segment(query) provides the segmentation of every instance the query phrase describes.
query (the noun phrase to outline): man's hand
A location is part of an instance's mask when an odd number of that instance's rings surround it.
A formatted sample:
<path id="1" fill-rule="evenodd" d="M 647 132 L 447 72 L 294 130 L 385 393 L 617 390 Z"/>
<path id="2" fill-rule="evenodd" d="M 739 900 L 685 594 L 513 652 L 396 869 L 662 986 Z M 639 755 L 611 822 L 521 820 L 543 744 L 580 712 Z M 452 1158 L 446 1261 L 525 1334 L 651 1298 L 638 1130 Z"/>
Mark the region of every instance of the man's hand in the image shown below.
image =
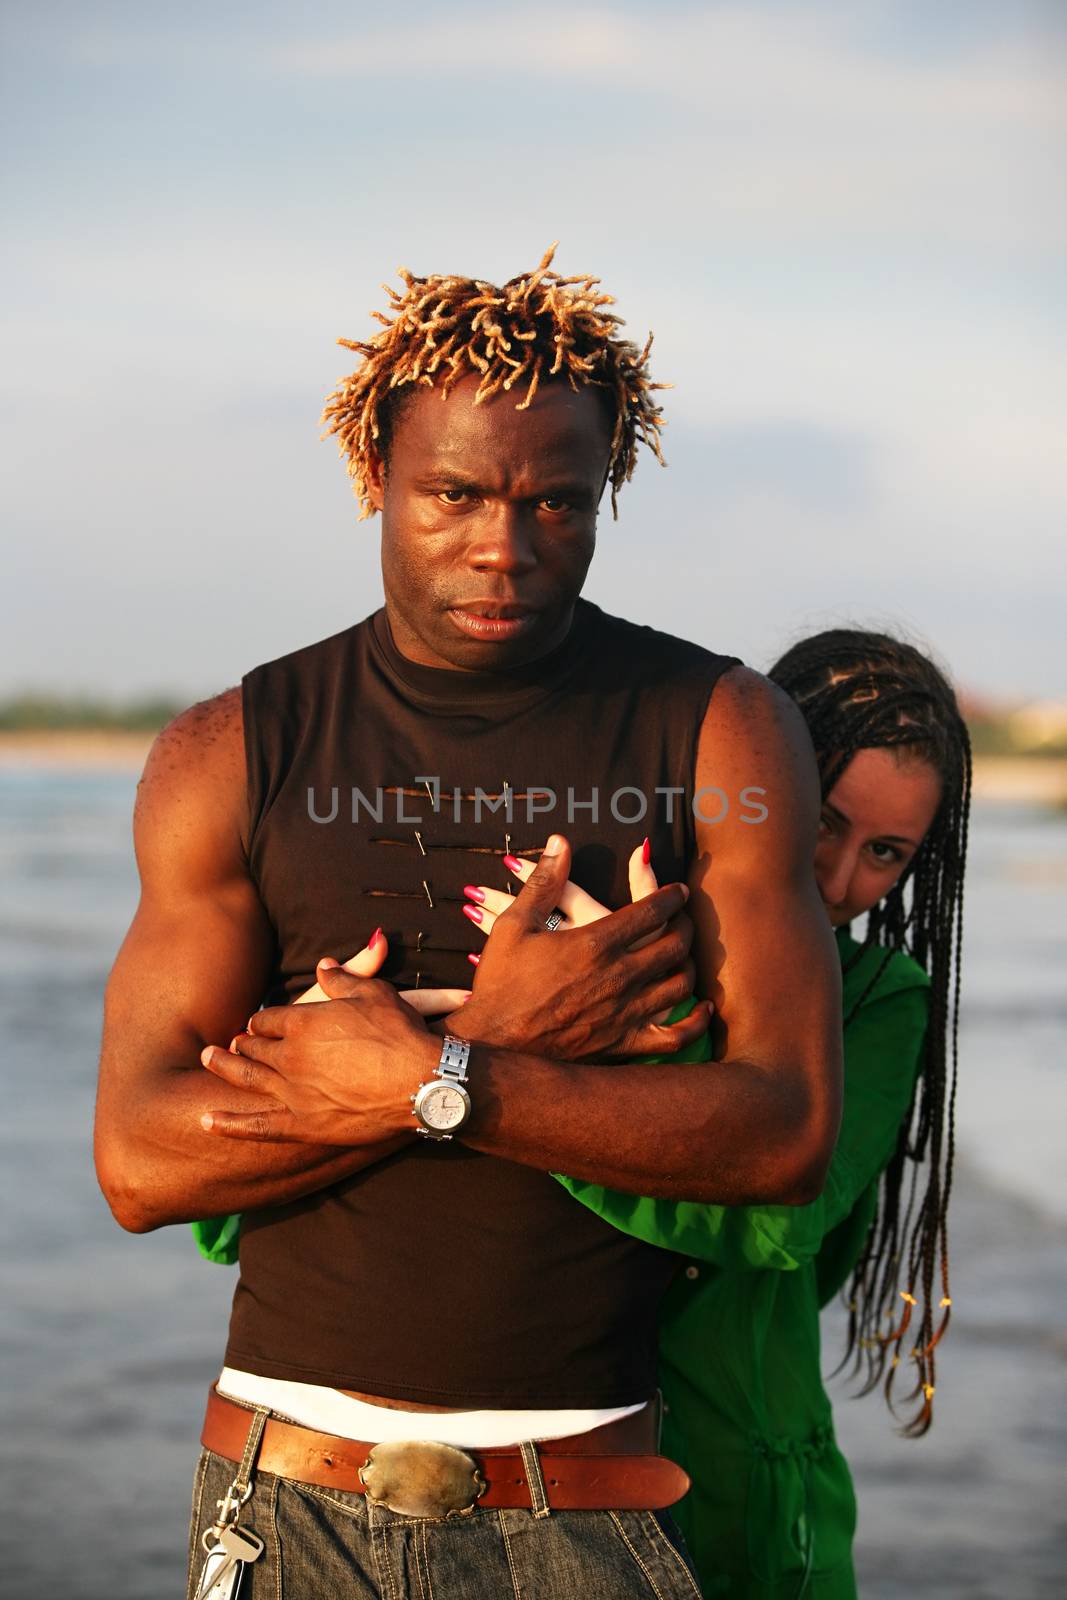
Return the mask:
<path id="1" fill-rule="evenodd" d="M 367 1147 L 389 1143 L 415 1133 L 410 1114 L 410 1096 L 420 1081 L 430 1078 L 439 1058 L 439 1044 L 422 1021 L 389 984 L 319 963 L 316 979 L 327 1000 L 317 1004 L 271 1007 L 256 1013 L 229 1050 L 209 1045 L 200 1056 L 204 1066 L 226 1082 L 270 1098 L 277 1106 L 246 1113 L 219 1110 L 206 1113 L 200 1123 L 210 1133 L 240 1139 Z"/>
<path id="2" fill-rule="evenodd" d="M 571 851 L 564 837 L 552 835 L 538 865 L 507 914 L 499 919 L 478 965 L 472 998 L 449 1023 L 462 1037 L 504 1049 L 532 1049 L 544 1057 L 577 1061 L 627 1059 L 640 1054 L 673 1054 L 705 1032 L 709 1012 L 701 1003 L 686 1020 L 668 1027 L 650 1020 L 692 995 L 693 969 L 688 957 L 694 929 L 683 909 L 689 892 L 683 884 L 670 885 L 587 926 L 546 929 L 546 920 L 561 900 L 569 875 Z"/>

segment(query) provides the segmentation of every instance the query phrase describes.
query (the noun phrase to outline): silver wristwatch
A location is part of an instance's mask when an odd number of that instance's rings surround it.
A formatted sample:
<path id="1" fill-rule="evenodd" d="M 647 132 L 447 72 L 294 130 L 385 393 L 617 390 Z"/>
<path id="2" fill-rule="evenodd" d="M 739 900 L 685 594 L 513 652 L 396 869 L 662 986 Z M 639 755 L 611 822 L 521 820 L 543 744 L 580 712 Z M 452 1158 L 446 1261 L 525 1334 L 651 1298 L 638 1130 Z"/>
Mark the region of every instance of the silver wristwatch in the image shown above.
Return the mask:
<path id="1" fill-rule="evenodd" d="M 412 1114 L 418 1121 L 418 1134 L 437 1140 L 448 1140 L 465 1125 L 471 1114 L 471 1101 L 466 1086 L 470 1045 L 467 1041 L 447 1034 L 443 1041 L 439 1063 L 430 1082 L 420 1084 L 416 1093 L 411 1096 Z"/>

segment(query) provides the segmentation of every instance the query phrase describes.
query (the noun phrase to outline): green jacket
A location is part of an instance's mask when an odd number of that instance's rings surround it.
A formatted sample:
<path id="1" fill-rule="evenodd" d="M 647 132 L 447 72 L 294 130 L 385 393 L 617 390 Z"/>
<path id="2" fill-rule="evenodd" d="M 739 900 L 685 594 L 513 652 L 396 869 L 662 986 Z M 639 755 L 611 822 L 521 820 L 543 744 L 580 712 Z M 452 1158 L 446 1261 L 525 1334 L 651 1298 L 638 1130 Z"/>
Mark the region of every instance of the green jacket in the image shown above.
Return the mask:
<path id="1" fill-rule="evenodd" d="M 705 1595 L 757 1600 L 849 1600 L 856 1594 L 851 1557 L 856 1504 L 847 1464 L 835 1444 L 831 1406 L 821 1379 L 819 1310 L 848 1280 L 875 1212 L 879 1176 L 893 1153 L 920 1063 L 926 1026 L 929 979 L 917 963 L 896 953 L 845 1032 L 845 1078 L 842 1126 L 822 1195 L 808 1206 L 722 1207 L 635 1197 L 561 1177 L 574 1196 L 620 1229 L 687 1258 L 664 1301 L 660 1324 L 660 1380 L 665 1402 L 663 1450 L 692 1476 L 692 1490 L 675 1510 L 697 1566 Z M 886 954 L 872 948 L 844 976 L 844 1013 L 847 1017 Z M 837 939 L 843 963 L 860 949 L 843 931 Z"/>

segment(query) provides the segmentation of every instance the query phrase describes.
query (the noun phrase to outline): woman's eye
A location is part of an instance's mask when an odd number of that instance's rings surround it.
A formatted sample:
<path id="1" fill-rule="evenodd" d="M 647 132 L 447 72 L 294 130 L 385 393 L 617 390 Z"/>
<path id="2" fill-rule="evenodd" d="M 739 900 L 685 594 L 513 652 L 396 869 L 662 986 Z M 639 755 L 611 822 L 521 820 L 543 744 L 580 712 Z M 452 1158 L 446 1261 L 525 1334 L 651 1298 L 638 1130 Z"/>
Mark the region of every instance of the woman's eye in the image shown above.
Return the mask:
<path id="1" fill-rule="evenodd" d="M 869 847 L 878 862 L 883 865 L 894 865 L 899 863 L 902 859 L 900 852 L 890 845 L 874 841 Z"/>
<path id="2" fill-rule="evenodd" d="M 819 836 L 825 836 L 832 831 L 832 826 L 830 818 L 824 814 L 819 818 Z"/>

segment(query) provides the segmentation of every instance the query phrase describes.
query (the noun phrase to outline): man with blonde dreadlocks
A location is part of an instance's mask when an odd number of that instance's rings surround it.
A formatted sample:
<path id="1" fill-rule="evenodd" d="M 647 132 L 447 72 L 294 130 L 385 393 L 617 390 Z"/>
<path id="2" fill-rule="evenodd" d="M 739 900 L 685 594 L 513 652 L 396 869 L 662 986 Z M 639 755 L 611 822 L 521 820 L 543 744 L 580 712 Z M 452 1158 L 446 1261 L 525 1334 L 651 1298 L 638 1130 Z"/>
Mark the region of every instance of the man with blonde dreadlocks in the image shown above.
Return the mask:
<path id="1" fill-rule="evenodd" d="M 786 696 L 732 658 L 607 615 L 580 597 L 594 549 L 598 503 L 631 477 L 640 440 L 658 454 L 661 417 L 644 350 L 625 340 L 596 279 L 558 276 L 549 251 L 535 271 L 498 287 L 478 279 L 406 274 L 375 339 L 349 344 L 363 359 L 326 405 L 364 513 L 381 513 L 384 608 L 337 634 L 261 666 L 165 728 L 148 758 L 134 819 L 143 898 L 108 985 L 97 1126 L 97 1172 L 116 1217 L 129 1230 L 239 1214 L 239 1272 L 224 1368 L 209 1397 L 190 1539 L 190 1595 L 354 1595 L 690 1596 L 698 1591 L 665 1510 L 685 1491 L 685 1474 L 656 1452 L 656 1312 L 679 1258 L 609 1226 L 549 1175 L 560 1171 L 646 1197 L 797 1204 L 818 1193 L 834 1141 L 840 1098 L 840 971 L 811 870 L 820 790 L 804 722 Z M 487 877 L 526 884 L 480 959 L 471 949 L 481 911 L 463 895 Z M 568 879 L 616 911 L 588 928 L 567 919 Z M 688 1063 L 709 1006 L 685 1007 L 695 981 L 716 1015 L 716 1060 Z M 629 904 L 629 872 L 653 857 L 666 886 Z"/>

